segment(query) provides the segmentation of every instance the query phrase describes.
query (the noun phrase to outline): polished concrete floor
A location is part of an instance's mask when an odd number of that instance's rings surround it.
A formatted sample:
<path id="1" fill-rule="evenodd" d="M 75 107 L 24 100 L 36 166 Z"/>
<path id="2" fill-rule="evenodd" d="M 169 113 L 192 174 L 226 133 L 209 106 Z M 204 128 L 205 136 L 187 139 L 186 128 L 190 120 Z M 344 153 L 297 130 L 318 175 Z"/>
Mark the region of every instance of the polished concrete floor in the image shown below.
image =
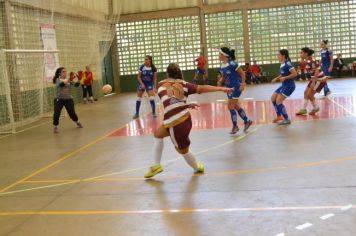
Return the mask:
<path id="1" fill-rule="evenodd" d="M 201 103 L 201 109 L 192 112 L 193 119 L 192 144 L 191 149 L 206 166 L 206 174 L 196 176 L 185 162 L 177 154 L 169 139 L 165 140 L 165 148 L 163 156 L 165 171 L 153 180 L 145 181 L 142 177 L 152 162 L 152 131 L 161 122 L 161 118 L 154 119 L 149 112 L 149 102 L 143 102 L 141 118 L 131 122 L 136 94 L 125 94 L 104 98 L 93 104 L 78 105 L 77 109 L 84 128 L 78 130 L 66 116 L 60 121 L 60 134 L 52 134 L 51 119 L 44 119 L 16 135 L 0 136 L 0 235 L 253 235 L 339 235 L 356 235 L 356 79 L 331 80 L 330 87 L 334 93 L 333 98 L 320 100 L 321 111 L 318 116 L 297 117 L 293 115 L 301 104 L 305 83 L 298 83 L 296 92 L 286 102 L 287 109 L 292 118 L 292 126 L 279 127 L 271 123 L 274 113 L 268 98 L 278 85 L 263 85 L 249 86 L 242 99 L 248 115 L 255 119 L 255 124 L 248 133 L 239 132 L 236 136 L 229 136 L 230 120 L 226 105 L 226 95 L 219 93 L 191 96 L 189 100 Z"/>

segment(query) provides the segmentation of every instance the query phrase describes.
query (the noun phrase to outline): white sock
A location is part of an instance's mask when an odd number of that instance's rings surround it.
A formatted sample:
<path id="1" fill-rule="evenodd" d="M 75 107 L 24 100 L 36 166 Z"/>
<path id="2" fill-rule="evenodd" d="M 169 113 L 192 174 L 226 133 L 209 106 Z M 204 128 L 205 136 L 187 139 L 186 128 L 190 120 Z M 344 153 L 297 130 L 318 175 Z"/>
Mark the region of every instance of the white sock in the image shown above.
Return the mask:
<path id="1" fill-rule="evenodd" d="M 315 100 L 311 102 L 313 106 L 314 110 L 315 109 L 318 107 L 317 104 L 316 100 Z"/>
<path id="2" fill-rule="evenodd" d="M 163 140 L 164 139 L 154 138 L 154 155 L 155 165 L 159 165 L 160 164 L 162 155 L 164 143 Z"/>
<path id="3" fill-rule="evenodd" d="M 183 156 L 187 163 L 188 164 L 195 170 L 198 168 L 197 160 L 196 159 L 194 155 L 194 154 L 189 151 L 187 152 L 189 153 L 183 154 Z"/>
<path id="4" fill-rule="evenodd" d="M 308 104 L 309 99 L 308 101 L 308 99 L 304 99 L 303 108 L 304 109 L 306 109 Z"/>

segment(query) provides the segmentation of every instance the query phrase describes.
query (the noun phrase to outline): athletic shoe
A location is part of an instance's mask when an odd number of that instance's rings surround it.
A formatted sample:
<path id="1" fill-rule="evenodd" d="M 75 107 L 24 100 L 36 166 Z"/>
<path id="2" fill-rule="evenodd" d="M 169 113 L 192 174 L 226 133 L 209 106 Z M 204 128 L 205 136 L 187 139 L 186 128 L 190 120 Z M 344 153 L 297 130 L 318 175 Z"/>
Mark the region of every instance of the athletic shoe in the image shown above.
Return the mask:
<path id="1" fill-rule="evenodd" d="M 286 120 L 281 121 L 277 124 L 282 125 L 287 125 L 291 124 L 291 121 L 288 119 Z"/>
<path id="2" fill-rule="evenodd" d="M 240 129 L 236 126 L 237 127 L 233 127 L 230 133 L 231 135 L 236 134 L 239 130 Z"/>
<path id="3" fill-rule="evenodd" d="M 163 172 L 163 168 L 162 165 L 158 164 L 160 165 L 151 166 L 149 170 L 149 172 L 147 172 L 144 176 L 144 178 L 151 178 L 160 173 Z"/>
<path id="4" fill-rule="evenodd" d="M 196 164 L 198 165 L 196 171 L 195 169 L 195 173 L 204 173 L 205 169 L 204 165 L 201 163 Z"/>
<path id="5" fill-rule="evenodd" d="M 298 115 L 307 115 L 307 109 L 301 109 L 295 114 Z"/>
<path id="6" fill-rule="evenodd" d="M 311 110 L 313 111 L 309 112 L 309 115 L 316 115 L 316 113 L 320 111 L 320 108 L 318 107 L 313 109 Z"/>
<path id="7" fill-rule="evenodd" d="M 253 123 L 253 121 L 252 120 L 248 120 L 244 125 L 244 132 L 246 132 Z"/>
<path id="8" fill-rule="evenodd" d="M 152 114 L 154 118 L 157 118 L 157 114 L 155 113 Z"/>
<path id="9" fill-rule="evenodd" d="M 55 133 L 59 133 L 59 128 L 58 127 L 54 127 L 53 132 Z"/>
<path id="10" fill-rule="evenodd" d="M 273 121 L 273 123 L 277 123 L 284 120 L 285 119 L 281 116 L 276 117 Z"/>
<path id="11" fill-rule="evenodd" d="M 87 100 L 85 98 L 83 101 L 83 104 L 86 104 L 87 102 Z"/>
<path id="12" fill-rule="evenodd" d="M 79 128 L 83 128 L 83 126 L 80 122 L 76 122 L 77 127 Z"/>
<path id="13" fill-rule="evenodd" d="M 132 117 L 132 119 L 136 119 L 140 116 L 137 114 L 133 114 L 135 115 Z"/>

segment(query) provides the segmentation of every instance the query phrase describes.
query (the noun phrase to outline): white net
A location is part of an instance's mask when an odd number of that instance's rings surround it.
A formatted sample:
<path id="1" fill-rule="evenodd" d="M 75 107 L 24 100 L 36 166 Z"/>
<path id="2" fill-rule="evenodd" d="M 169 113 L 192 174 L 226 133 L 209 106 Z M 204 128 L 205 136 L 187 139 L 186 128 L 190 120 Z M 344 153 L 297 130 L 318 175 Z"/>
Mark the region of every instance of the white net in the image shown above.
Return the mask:
<path id="1" fill-rule="evenodd" d="M 0 48 L 3 60 L 0 66 L 0 133 L 15 132 L 28 123 L 41 119 L 48 112 L 52 112 L 55 89 L 49 80 L 56 68 L 45 70 L 47 61 L 57 62 L 56 66 L 63 66 L 70 72 L 84 71 L 86 66 L 90 66 L 94 76 L 93 92 L 95 97 L 102 96 L 99 91 L 103 84 L 101 76 L 102 68 L 102 61 L 110 48 L 115 35 L 115 26 L 120 14 L 114 14 L 110 9 L 110 0 L 99 1 L 89 0 L 85 1 L 73 0 L 34 0 L 28 1 L 20 0 L 0 1 Z M 59 50 L 58 56 L 50 58 L 42 50 Z M 73 96 L 76 102 L 81 101 L 81 91 L 78 89 L 73 91 Z"/>
<path id="2" fill-rule="evenodd" d="M 18 129 L 43 117 L 45 113 L 49 111 L 52 107 L 51 103 L 49 99 L 54 96 L 53 85 L 52 87 L 51 81 L 44 79 L 45 69 L 47 67 L 45 57 L 52 54 L 47 51 L 37 50 L 39 51 L 30 50 L 26 51 L 14 50 L 1 50 L 1 69 L 2 77 L 0 85 L 0 95 L 1 93 L 0 105 L 3 111 L 0 116 L 0 133 L 16 132 Z M 52 61 L 55 66 L 57 61 Z"/>

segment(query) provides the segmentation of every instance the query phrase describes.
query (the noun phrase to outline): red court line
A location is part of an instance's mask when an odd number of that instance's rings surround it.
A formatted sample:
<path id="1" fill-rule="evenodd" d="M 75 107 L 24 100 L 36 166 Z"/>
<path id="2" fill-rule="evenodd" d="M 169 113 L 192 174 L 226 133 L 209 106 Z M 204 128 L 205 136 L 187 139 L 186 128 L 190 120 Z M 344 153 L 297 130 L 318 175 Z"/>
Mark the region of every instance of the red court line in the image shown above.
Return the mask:
<path id="1" fill-rule="evenodd" d="M 338 97 L 332 98 L 334 102 L 330 101 L 326 99 L 318 101 L 321 109 L 319 113 L 315 116 L 296 116 L 295 114 L 302 105 L 304 99 L 287 99 L 284 104 L 293 122 L 304 121 L 323 120 L 347 117 L 351 116 L 350 112 L 355 114 L 356 97 L 348 96 L 350 97 Z M 193 123 L 193 130 L 201 130 L 221 128 L 231 128 L 231 121 L 230 114 L 228 111 L 226 103 L 216 102 L 206 103 L 200 104 L 200 109 L 191 111 Z M 109 137 L 150 135 L 162 122 L 162 110 L 159 110 L 159 118 L 153 118 L 151 114 L 132 121 L 124 127 L 119 129 L 112 133 Z M 255 124 L 260 125 L 271 124 L 275 116 L 274 107 L 270 101 L 259 101 L 250 100 L 241 102 L 248 116 L 250 116 L 255 122 Z M 308 109 L 311 110 L 310 103 Z"/>

